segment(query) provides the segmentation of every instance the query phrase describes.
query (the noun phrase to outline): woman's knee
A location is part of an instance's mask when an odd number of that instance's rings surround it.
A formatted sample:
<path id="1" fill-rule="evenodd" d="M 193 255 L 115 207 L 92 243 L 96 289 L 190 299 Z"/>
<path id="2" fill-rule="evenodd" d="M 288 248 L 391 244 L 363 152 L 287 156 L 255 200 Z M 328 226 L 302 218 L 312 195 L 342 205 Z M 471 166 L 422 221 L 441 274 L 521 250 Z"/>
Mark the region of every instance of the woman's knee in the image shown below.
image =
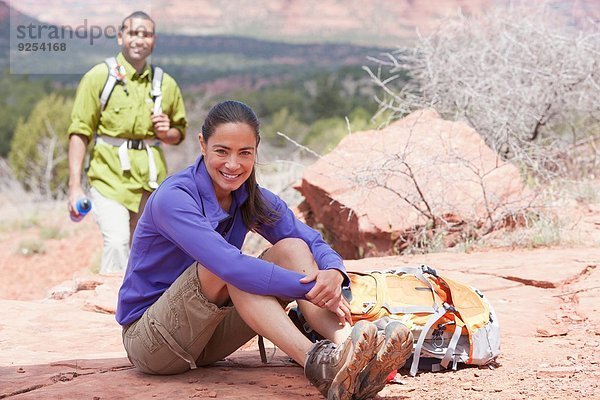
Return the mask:
<path id="1" fill-rule="evenodd" d="M 297 270 L 300 272 L 307 273 L 314 267 L 316 269 L 317 267 L 310 249 L 306 243 L 301 239 L 295 238 L 286 238 L 279 241 L 270 248 L 262 258 L 266 260 L 288 269 Z"/>
<path id="2" fill-rule="evenodd" d="M 282 253 L 289 254 L 311 254 L 310 249 L 304 240 L 297 238 L 284 238 L 273 245 L 271 250 L 275 250 Z"/>

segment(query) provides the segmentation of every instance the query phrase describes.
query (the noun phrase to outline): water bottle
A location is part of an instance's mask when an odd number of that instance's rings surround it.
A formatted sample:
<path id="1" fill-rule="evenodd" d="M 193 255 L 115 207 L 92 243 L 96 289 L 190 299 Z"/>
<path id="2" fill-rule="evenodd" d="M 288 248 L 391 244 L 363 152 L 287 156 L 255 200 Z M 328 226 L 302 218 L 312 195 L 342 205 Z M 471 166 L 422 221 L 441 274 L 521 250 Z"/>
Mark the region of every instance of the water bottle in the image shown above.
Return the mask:
<path id="1" fill-rule="evenodd" d="M 77 222 L 81 221 L 91 209 L 92 208 L 92 204 L 91 199 L 90 199 L 86 197 L 82 197 L 77 200 L 76 204 L 76 208 L 79 214 L 80 215 L 75 215 L 71 213 L 70 212 L 70 217 L 72 221 Z"/>

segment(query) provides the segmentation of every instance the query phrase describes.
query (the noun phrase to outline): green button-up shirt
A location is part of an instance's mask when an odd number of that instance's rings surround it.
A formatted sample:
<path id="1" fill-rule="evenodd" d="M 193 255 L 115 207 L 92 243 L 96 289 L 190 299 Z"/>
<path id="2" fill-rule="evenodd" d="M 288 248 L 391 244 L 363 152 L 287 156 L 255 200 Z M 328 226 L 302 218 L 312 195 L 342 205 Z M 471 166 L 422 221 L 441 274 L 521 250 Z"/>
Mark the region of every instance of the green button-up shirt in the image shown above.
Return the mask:
<path id="1" fill-rule="evenodd" d="M 95 66 L 83 76 L 78 88 L 71 117 L 71 123 L 68 129 L 68 134 L 81 134 L 93 141 L 95 134 L 130 139 L 155 139 L 151 117 L 154 103 L 150 93 L 152 84 L 152 70 L 148 64 L 139 75 L 120 52 L 116 63 L 125 67 L 126 75 L 124 85 L 118 82 L 115 86 L 104 110 L 100 110 L 100 95 L 108 76 L 107 64 L 102 63 Z M 88 176 L 90 184 L 106 197 L 115 200 L 134 212 L 138 212 L 142 191 L 152 191 L 149 185 L 149 169 L 147 150 L 128 149 L 128 154 L 132 169 L 126 171 L 122 171 L 118 153 L 118 147 L 104 143 L 96 143 L 92 150 Z M 183 100 L 180 89 L 172 77 L 164 72 L 162 83 L 162 108 L 164 113 L 170 117 L 171 125 L 179 130 L 184 138 L 187 122 Z M 152 150 L 158 172 L 158 183 L 163 181 L 167 173 L 166 164 L 161 148 L 153 145 Z"/>

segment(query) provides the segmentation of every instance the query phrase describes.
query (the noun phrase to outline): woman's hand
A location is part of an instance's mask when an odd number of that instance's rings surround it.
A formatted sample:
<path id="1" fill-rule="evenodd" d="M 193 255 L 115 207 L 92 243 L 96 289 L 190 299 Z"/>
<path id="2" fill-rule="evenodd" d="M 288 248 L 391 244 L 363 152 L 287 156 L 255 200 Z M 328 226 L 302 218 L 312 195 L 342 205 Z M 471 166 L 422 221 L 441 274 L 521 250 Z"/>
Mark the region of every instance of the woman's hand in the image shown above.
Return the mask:
<path id="1" fill-rule="evenodd" d="M 335 314 L 339 317 L 339 321 L 340 325 L 344 325 L 345 321 L 352 325 L 350 306 L 348 302 L 342 294 L 338 301 L 332 301 L 329 303 L 327 303 L 327 309 Z"/>
<path id="2" fill-rule="evenodd" d="M 341 286 L 344 280 L 343 274 L 338 269 L 330 269 L 328 270 L 318 270 L 306 276 L 299 281 L 302 283 L 307 283 L 315 281 L 315 285 L 305 296 L 307 300 L 319 307 L 330 311 L 339 316 L 341 324 L 345 321 L 351 322 L 349 304 L 342 295 L 342 291 Z"/>

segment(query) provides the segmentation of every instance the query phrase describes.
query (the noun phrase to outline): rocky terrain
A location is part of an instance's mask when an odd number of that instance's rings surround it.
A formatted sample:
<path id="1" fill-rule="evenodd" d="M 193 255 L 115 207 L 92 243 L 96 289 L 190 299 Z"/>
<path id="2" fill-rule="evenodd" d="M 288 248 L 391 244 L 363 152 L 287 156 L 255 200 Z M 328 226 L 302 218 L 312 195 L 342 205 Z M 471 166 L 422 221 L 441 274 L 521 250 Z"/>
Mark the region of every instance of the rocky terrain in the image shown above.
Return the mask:
<path id="1" fill-rule="evenodd" d="M 15 253 L 15 249 L 24 237 L 37 237 L 39 228 L 33 227 L 1 235 L 0 286 L 0 398 L 16 399 L 140 399 L 163 398 L 280 399 L 320 398 L 319 392 L 308 384 L 301 369 L 271 345 L 267 346 L 270 363 L 263 365 L 254 341 L 215 366 L 199 369 L 177 376 L 149 376 L 141 374 L 131 367 L 121 346 L 120 331 L 113 314 L 121 276 L 99 276 L 89 271 L 89 260 L 100 246 L 100 235 L 91 219 L 80 223 L 67 225 L 66 216 L 62 215 L 67 237 L 45 240 L 45 253 L 26 257 Z M 504 399 L 599 398 L 600 313 L 598 309 L 600 294 L 600 251 L 595 245 L 573 248 L 543 248 L 528 250 L 493 250 L 469 253 L 440 253 L 416 256 L 396 256 L 346 261 L 349 270 L 383 269 L 403 265 L 428 263 L 449 276 L 477 287 L 489 297 L 499 316 L 502 335 L 502 354 L 496 369 L 463 368 L 445 373 L 422 372 L 414 379 L 402 371 L 396 384 L 389 384 L 378 396 L 383 399 L 431 398 Z M 600 224 L 600 214 L 591 211 L 580 220 L 597 228 Z"/>

